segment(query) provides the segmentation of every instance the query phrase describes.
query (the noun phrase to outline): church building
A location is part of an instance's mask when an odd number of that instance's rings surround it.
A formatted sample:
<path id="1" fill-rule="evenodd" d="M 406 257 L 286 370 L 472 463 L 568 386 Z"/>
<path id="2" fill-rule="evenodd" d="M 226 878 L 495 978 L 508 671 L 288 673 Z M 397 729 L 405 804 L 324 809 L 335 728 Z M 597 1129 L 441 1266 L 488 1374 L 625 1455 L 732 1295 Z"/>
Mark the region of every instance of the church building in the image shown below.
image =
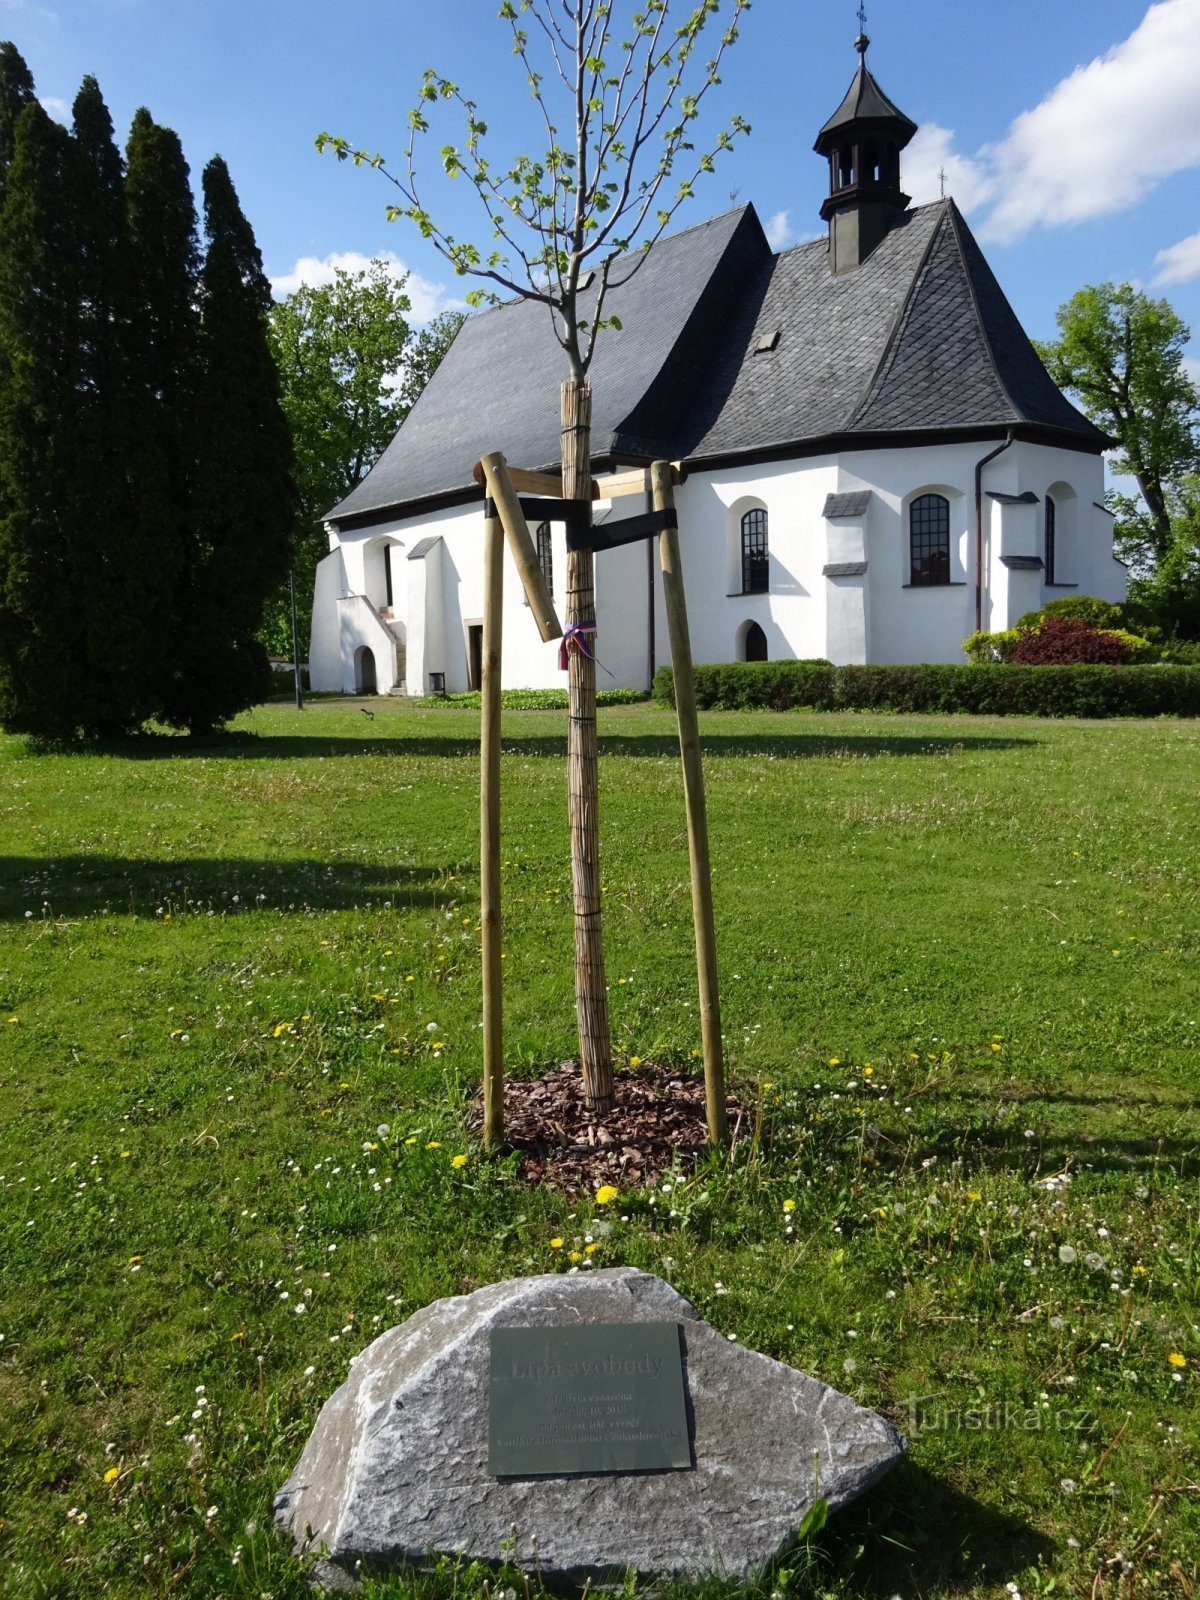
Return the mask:
<path id="1" fill-rule="evenodd" d="M 671 458 L 688 472 L 676 496 L 693 653 L 697 663 L 810 657 L 841 663 L 960 662 L 970 633 L 1005 628 L 1051 599 L 1076 592 L 1123 600 L 1126 570 L 1114 557 L 1101 454 L 1111 443 L 1051 382 L 952 198 L 911 209 L 901 181 L 901 154 L 917 129 L 875 82 L 860 35 L 858 69 L 846 97 L 815 139 L 829 175 L 824 237 L 775 254 L 750 204 L 661 240 L 607 303 L 622 324 L 601 334 L 592 368 L 594 474 Z M 471 470 L 482 454 L 499 449 L 513 467 L 556 471 L 559 458 L 559 386 L 566 373 L 546 306 L 520 299 L 469 317 L 395 439 L 362 483 L 326 517 L 331 551 L 317 568 L 310 661 L 312 688 L 359 692 L 457 692 L 480 686 L 483 499 Z M 670 655 L 655 540 L 596 554 L 599 686 L 646 688 Z M 507 688 L 563 685 L 556 644 L 542 644 L 512 563 L 506 566 L 503 681 Z M 531 530 L 560 618 L 565 614 L 566 532 L 558 522 Z M 649 510 L 638 495 L 595 505 L 597 523 Z"/>

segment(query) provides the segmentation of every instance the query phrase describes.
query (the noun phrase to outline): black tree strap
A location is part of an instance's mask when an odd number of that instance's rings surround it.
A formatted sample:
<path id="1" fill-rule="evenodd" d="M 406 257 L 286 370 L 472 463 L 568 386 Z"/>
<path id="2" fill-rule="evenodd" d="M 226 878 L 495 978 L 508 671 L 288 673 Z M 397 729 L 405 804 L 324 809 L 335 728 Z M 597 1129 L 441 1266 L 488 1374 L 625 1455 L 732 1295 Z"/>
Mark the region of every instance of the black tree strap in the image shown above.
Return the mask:
<path id="1" fill-rule="evenodd" d="M 644 513 L 599 526 L 586 526 L 576 531 L 568 522 L 567 533 L 568 550 L 590 549 L 594 551 L 601 551 L 629 544 L 650 538 L 666 529 L 678 528 L 677 514 L 674 508 Z"/>
<path id="2" fill-rule="evenodd" d="M 544 522 L 561 522 L 566 524 L 568 549 L 574 551 L 586 549 L 600 551 L 625 545 L 649 538 L 666 529 L 679 527 L 674 508 L 644 513 L 601 526 L 594 526 L 591 521 L 592 505 L 591 501 L 519 497 L 519 504 L 526 521 L 532 525 Z M 495 501 L 488 496 L 484 503 L 484 518 L 496 518 L 499 514 Z"/>

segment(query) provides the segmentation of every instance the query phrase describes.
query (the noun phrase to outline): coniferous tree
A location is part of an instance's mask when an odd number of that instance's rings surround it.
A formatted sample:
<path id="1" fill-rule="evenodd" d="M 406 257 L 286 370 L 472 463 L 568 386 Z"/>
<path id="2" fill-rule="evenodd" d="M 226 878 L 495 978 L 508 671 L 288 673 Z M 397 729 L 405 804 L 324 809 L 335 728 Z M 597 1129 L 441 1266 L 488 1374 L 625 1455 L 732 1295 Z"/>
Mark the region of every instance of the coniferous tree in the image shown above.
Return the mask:
<path id="1" fill-rule="evenodd" d="M 34 80 L 26 63 L 11 41 L 2 41 L 0 45 L 0 202 L 2 202 L 5 177 L 12 158 L 16 122 L 23 108 L 35 99 Z"/>
<path id="2" fill-rule="evenodd" d="M 129 342 L 134 318 L 122 162 L 113 137 L 112 122 L 94 77 L 85 78 L 73 108 L 74 172 L 70 198 L 79 238 L 79 382 L 77 427 L 71 444 L 80 466 L 74 480 L 71 512 L 77 538 L 89 548 L 87 584 L 78 609 L 78 640 L 87 669 L 88 726 L 99 735 L 110 736 L 138 728 L 154 707 L 152 665 L 141 653 L 148 640 L 141 613 L 154 601 L 153 572 L 136 540 L 138 500 L 131 450 L 137 436 Z"/>
<path id="3" fill-rule="evenodd" d="M 174 670 L 163 708 L 167 721 L 201 731 L 223 721 L 270 691 L 270 668 L 257 635 L 267 597 L 287 572 L 295 510 L 290 432 L 280 404 L 278 375 L 268 340 L 270 289 L 252 231 L 241 210 L 226 164 L 217 156 L 203 173 L 205 229 L 208 243 L 200 280 L 200 355 L 194 442 L 195 478 L 190 503 L 187 553 L 188 588 L 179 616 Z"/>
<path id="4" fill-rule="evenodd" d="M 134 554 L 133 580 L 146 600 L 138 603 L 139 655 L 153 689 L 152 708 L 162 714 L 176 663 L 177 613 L 188 606 L 191 577 L 188 563 L 188 504 L 195 480 L 195 416 L 199 361 L 197 310 L 199 263 L 196 214 L 187 164 L 177 134 L 157 124 L 143 107 L 135 115 L 127 148 L 125 181 L 131 288 L 135 308 L 126 343 L 131 379 L 130 407 L 134 425 L 129 467 L 137 489 L 129 542 Z"/>
<path id="5" fill-rule="evenodd" d="M 74 448 L 79 396 L 79 240 L 71 207 L 63 203 L 71 185 L 75 156 L 70 137 L 34 100 L 17 117 L 0 221 L 0 722 L 11 731 L 66 739 L 89 727 L 90 717 L 79 669 L 78 610 L 89 573 L 80 527 L 72 515 L 81 464 Z"/>

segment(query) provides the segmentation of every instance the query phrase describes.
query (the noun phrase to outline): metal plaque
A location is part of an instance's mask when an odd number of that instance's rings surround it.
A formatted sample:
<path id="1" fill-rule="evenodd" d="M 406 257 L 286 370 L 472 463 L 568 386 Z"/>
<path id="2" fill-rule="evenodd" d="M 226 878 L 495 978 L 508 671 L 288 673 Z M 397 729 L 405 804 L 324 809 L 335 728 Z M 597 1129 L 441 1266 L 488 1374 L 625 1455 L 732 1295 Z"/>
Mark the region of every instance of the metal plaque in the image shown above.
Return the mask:
<path id="1" fill-rule="evenodd" d="M 676 1322 L 497 1328 L 490 1335 L 489 1474 L 498 1477 L 637 1472 L 692 1467 L 683 1374 L 680 1325 Z"/>

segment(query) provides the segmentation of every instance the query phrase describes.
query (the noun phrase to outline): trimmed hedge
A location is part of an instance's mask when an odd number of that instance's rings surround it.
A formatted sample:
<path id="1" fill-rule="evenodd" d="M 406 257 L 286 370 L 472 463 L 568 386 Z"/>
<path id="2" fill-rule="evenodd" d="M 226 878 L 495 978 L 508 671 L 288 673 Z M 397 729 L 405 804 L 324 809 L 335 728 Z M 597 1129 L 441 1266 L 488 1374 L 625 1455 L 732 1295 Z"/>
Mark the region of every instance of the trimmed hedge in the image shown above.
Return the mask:
<path id="1" fill-rule="evenodd" d="M 871 710 L 907 713 L 964 713 L 1058 717 L 1165 716 L 1200 716 L 1200 668 L 1168 665 L 1082 665 L 1076 666 L 999 664 L 987 667 L 943 664 L 830 666 L 794 661 L 702 665 L 695 668 L 696 696 L 701 709 L 768 709 Z M 673 674 L 667 666 L 655 675 L 653 692 L 655 700 L 674 705 Z"/>
<path id="2" fill-rule="evenodd" d="M 568 694 L 566 688 L 547 688 L 543 689 L 513 689 L 501 691 L 500 700 L 503 709 L 526 710 L 564 710 L 568 708 Z M 479 690 L 441 696 L 416 698 L 412 703 L 422 708 L 479 709 L 483 701 Z M 596 692 L 597 707 L 629 705 L 643 702 L 648 698 L 645 692 L 633 689 L 601 689 Z"/>

